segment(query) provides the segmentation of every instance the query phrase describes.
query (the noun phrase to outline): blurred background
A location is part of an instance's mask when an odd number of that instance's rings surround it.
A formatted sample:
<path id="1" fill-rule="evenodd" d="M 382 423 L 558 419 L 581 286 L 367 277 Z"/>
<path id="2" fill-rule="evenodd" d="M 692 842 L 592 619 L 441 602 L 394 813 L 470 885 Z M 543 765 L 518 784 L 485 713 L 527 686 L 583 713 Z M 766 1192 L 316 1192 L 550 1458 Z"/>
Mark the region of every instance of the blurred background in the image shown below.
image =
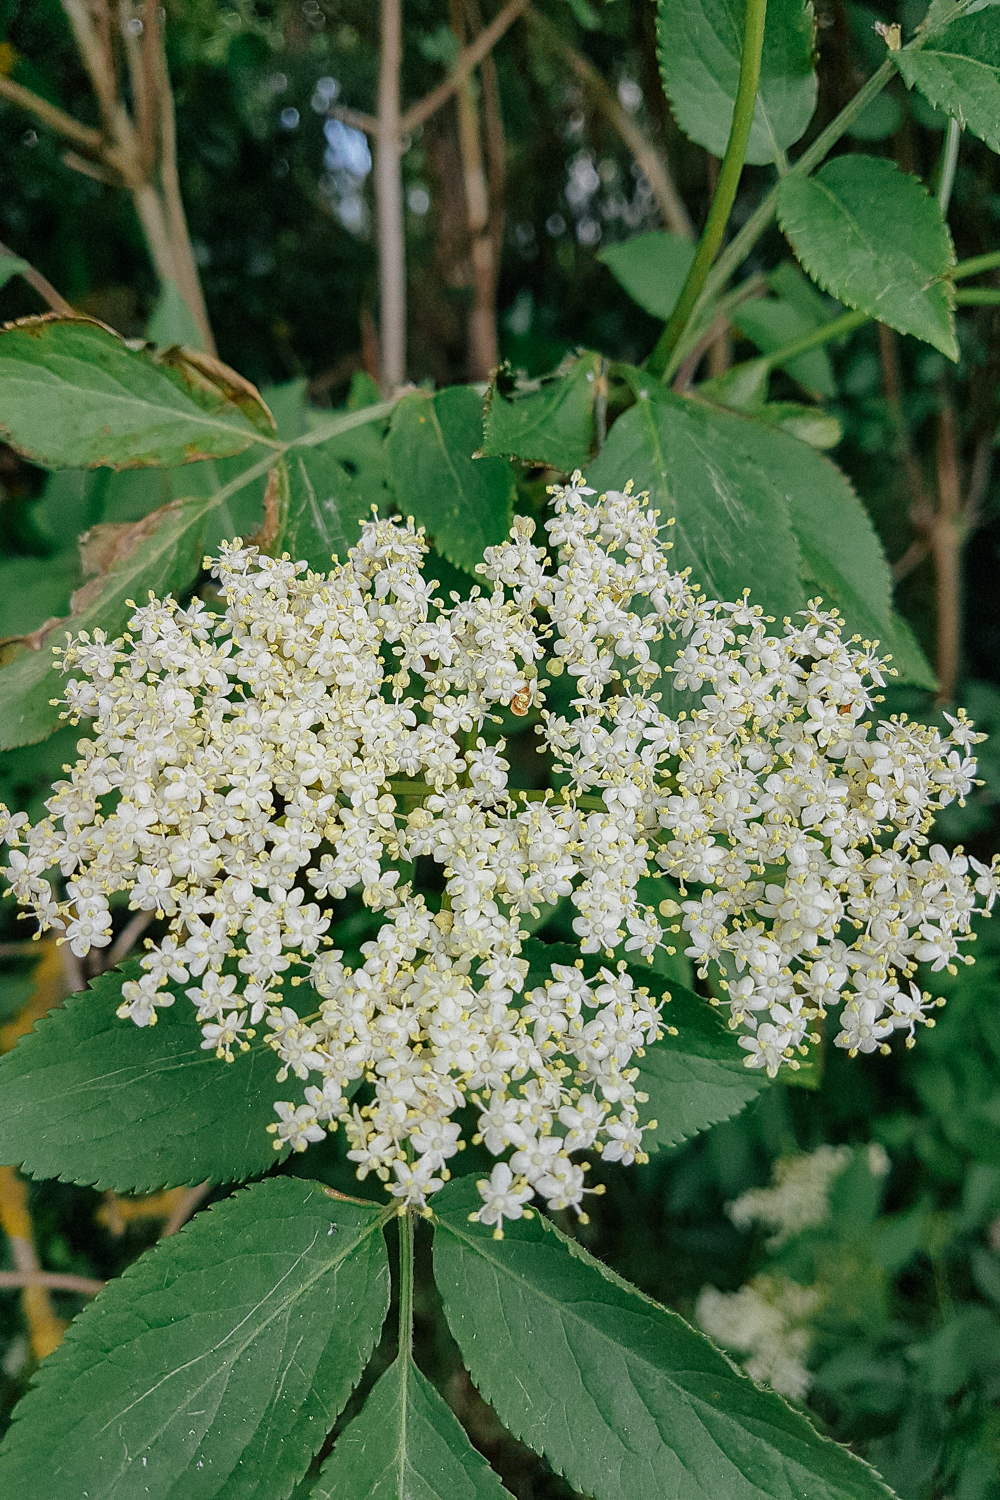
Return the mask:
<path id="1" fill-rule="evenodd" d="M 607 1174 L 608 1191 L 579 1237 L 629 1279 L 702 1325 L 744 1363 L 872 1461 L 904 1500 L 993 1500 L 1000 1492 L 1000 936 L 985 925 L 975 968 L 924 980 L 949 998 L 935 1029 L 889 1059 L 830 1056 L 818 1090 L 772 1086 L 747 1113 L 641 1168 Z M 630 298 L 602 258 L 611 247 L 650 230 L 701 228 L 719 163 L 679 134 L 659 85 L 653 0 L 542 0 L 516 17 L 468 83 L 403 138 L 409 379 L 438 385 L 484 379 L 497 356 L 529 378 L 546 373 L 579 346 L 639 364 L 661 325 Z M 381 380 L 370 129 L 379 72 L 379 7 L 361 0 L 165 0 L 166 53 L 176 106 L 176 159 L 193 254 L 220 357 L 262 388 L 279 416 L 284 400 L 330 409 L 361 398 Z M 993 459 L 1000 408 L 1000 308 L 963 308 L 957 367 L 926 346 L 870 324 L 831 348 L 823 410 L 836 422 L 833 455 L 853 480 L 897 572 L 897 604 L 935 662 L 935 551 L 927 542 L 926 512 L 952 493 L 962 537 L 961 663 L 955 695 L 985 731 L 1000 735 L 1000 524 Z M 100 109 L 61 0 L 0 0 L 0 242 L 33 265 L 71 305 L 139 338 L 168 313 L 133 191 L 24 99 L 23 91 L 94 131 Z M 0 1266 L 107 1279 L 195 1206 L 179 1192 L 134 1202 L 61 1183 L 28 1184 L 0 1169 Z M 76 567 L 67 542 L 92 519 L 132 519 L 164 497 L 132 488 L 117 511 L 87 512 L 94 493 L 58 488 L 0 444 L 0 642 L 63 610 Z M 920 0 L 875 9 L 845 0 L 815 0 L 821 101 L 806 144 L 871 74 L 886 52 L 873 24 L 899 21 L 908 36 L 925 9 Z M 462 1374 L 424 1276 L 420 1358 L 514 1494 L 525 1499 L 569 1494 L 542 1462 L 507 1438 Z M 501 12 L 496 0 L 406 0 L 403 17 L 403 109 L 440 86 L 465 46 Z M 0 1423 L 83 1300 L 82 1291 L 0 1290 Z M 860 118 L 840 148 L 887 156 L 934 184 L 947 122 L 896 80 Z M 0 1050 L 67 991 L 58 951 L 27 944 L 7 902 L 0 917 Z M 960 259 L 1000 245 L 1000 161 L 978 139 L 963 139 L 948 215 Z M 981 785 L 964 809 L 949 807 L 935 835 L 986 859 L 1000 843 L 1000 738 L 981 746 Z M 0 799 L 35 816 L 69 749 L 65 735 L 3 758 Z M 703 374 L 768 347 L 768 331 L 750 317 L 709 350 Z M 792 293 L 786 244 L 772 228 L 744 267 Z M 334 1139 L 289 1167 L 357 1192 Z M 0 319 L 42 311 L 38 291 L 15 277 L 0 289 Z M 773 182 L 771 168 L 747 167 L 732 223 L 738 228 Z M 915 689 L 896 689 L 888 707 L 934 718 L 946 707 Z M 113 18 L 123 41 L 142 36 L 140 9 L 126 4 Z"/>

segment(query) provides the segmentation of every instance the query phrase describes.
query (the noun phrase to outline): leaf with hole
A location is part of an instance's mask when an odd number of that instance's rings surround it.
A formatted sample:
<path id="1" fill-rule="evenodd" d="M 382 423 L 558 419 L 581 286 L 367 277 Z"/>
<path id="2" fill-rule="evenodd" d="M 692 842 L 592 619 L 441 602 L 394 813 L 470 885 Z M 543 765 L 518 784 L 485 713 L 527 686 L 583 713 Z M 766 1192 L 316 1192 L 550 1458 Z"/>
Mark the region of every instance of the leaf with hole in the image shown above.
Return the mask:
<path id="1" fill-rule="evenodd" d="M 745 25 L 746 0 L 658 0 L 659 61 L 664 88 L 681 131 L 719 159 L 725 154 L 738 86 Z M 772 163 L 804 133 L 815 108 L 818 86 L 813 64 L 815 22 L 812 4 L 802 0 L 768 0 L 759 87 L 746 158 L 752 164 Z"/>
<path id="2" fill-rule="evenodd" d="M 130 1266 L 78 1317 L 20 1405 L 0 1452 L 0 1490 L 23 1500 L 45 1500 L 71 1495 L 96 1500 L 247 1500 L 260 1494 L 264 1475 L 268 1494 L 285 1498 L 322 1444 L 367 1362 L 388 1306 L 388 1265 L 379 1207 L 333 1197 L 317 1184 L 279 1177 L 250 1187 L 212 1208 Z"/>
<path id="3" fill-rule="evenodd" d="M 595 444 L 595 403 L 599 389 L 601 356 L 587 353 L 573 360 L 568 369 L 562 367 L 551 376 L 519 385 L 502 370 L 488 392 L 484 417 L 484 439 L 481 450 L 484 456 L 515 457 L 530 463 L 545 464 L 568 473 L 585 466 L 593 455 Z"/>
<path id="4" fill-rule="evenodd" d="M 123 982 L 140 976 L 139 961 L 132 961 L 92 982 L 89 991 L 73 996 L 35 1025 L 0 1062 L 0 1159 L 22 1166 L 29 1174 L 135 1193 L 208 1180 L 222 1184 L 261 1175 L 282 1159 L 265 1128 L 275 1120 L 274 1102 L 289 1098 L 289 1084 L 277 1084 L 278 1061 L 260 1036 L 248 1053 L 237 1053 L 228 1065 L 201 1047 L 202 1033 L 182 985 L 172 986 L 176 1004 L 159 1010 L 157 1025 L 144 1028 L 116 1017 Z"/>
<path id="5" fill-rule="evenodd" d="M 481 1201 L 471 1180 L 450 1183 L 435 1199 L 434 1268 L 448 1323 L 475 1384 L 513 1434 L 546 1456 L 574 1489 L 600 1500 L 715 1500 L 771 1500 L 793 1496 L 819 1500 L 889 1500 L 890 1493 L 870 1466 L 815 1430 L 807 1418 L 739 1372 L 703 1335 L 620 1279 L 540 1216 L 507 1224 L 503 1241 L 467 1216 Z"/>
<path id="6" fill-rule="evenodd" d="M 829 160 L 812 178 L 792 171 L 779 183 L 777 212 L 780 224 L 804 267 L 819 285 L 849 307 L 859 309 L 891 327 L 928 342 L 954 361 L 959 357 L 954 331 L 952 269 L 955 263 L 951 239 L 938 206 L 917 179 L 902 172 L 888 160 L 853 153 Z"/>
<path id="7" fill-rule="evenodd" d="M 661 231 L 655 231 L 636 236 L 600 251 L 597 258 L 605 264 L 622 287 L 637 304 L 653 316 L 666 321 L 672 312 L 694 258 L 695 248 L 692 242 L 678 235 Z"/>
<path id="8" fill-rule="evenodd" d="M 513 517 L 514 479 L 510 463 L 498 457 L 473 458 L 483 443 L 482 400 L 471 387 L 449 387 L 431 396 L 416 393 L 403 398 L 394 411 L 386 446 L 391 484 L 402 512 L 424 526 L 437 551 L 455 566 L 473 574 L 485 548 L 505 539 Z"/>
<path id="9" fill-rule="evenodd" d="M 338 1437 L 332 1454 L 310 1494 L 310 1500 L 439 1500 L 509 1500 L 509 1493 L 483 1457 L 473 1447 L 454 1413 L 405 1353 L 378 1379 L 361 1412 Z"/>
<path id="10" fill-rule="evenodd" d="M 251 386 L 216 361 L 192 351 L 167 351 L 160 362 L 146 350 L 133 350 L 114 331 L 91 319 L 48 316 L 17 321 L 0 332 L 0 432 L 21 454 L 48 468 L 166 466 L 239 453 L 269 434 L 266 410 Z"/>
<path id="11" fill-rule="evenodd" d="M 1000 11 L 991 6 L 961 18 L 934 35 L 919 49 L 902 49 L 891 56 L 908 87 L 917 87 L 932 106 L 945 112 L 981 139 L 995 152 L 1000 152 Z"/>

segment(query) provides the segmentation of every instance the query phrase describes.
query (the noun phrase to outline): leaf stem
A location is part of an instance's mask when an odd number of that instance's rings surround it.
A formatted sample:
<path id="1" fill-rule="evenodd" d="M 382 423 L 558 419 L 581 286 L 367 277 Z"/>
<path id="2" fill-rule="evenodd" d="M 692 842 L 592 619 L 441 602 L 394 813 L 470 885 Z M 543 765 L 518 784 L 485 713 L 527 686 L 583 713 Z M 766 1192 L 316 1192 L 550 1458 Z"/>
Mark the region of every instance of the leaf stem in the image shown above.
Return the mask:
<path id="1" fill-rule="evenodd" d="M 399 1299 L 398 1358 L 408 1360 L 412 1358 L 413 1330 L 414 1250 L 414 1223 L 413 1214 L 407 1211 L 397 1219 L 399 1250 Z"/>
<path id="2" fill-rule="evenodd" d="M 730 131 L 716 190 L 698 249 L 674 309 L 647 363 L 650 374 L 664 376 L 672 354 L 699 301 L 711 267 L 720 249 L 743 169 L 757 99 L 764 35 L 767 0 L 747 0 L 745 27 L 738 86 Z"/>
<path id="3" fill-rule="evenodd" d="M 952 273 L 952 280 L 965 279 L 1000 267 L 1000 251 L 994 251 L 964 260 L 955 267 Z"/>
<path id="4" fill-rule="evenodd" d="M 937 198 L 942 215 L 946 219 L 954 183 L 958 159 L 961 135 L 961 128 L 956 118 L 950 117 L 948 123 L 946 137 L 942 153 Z"/>

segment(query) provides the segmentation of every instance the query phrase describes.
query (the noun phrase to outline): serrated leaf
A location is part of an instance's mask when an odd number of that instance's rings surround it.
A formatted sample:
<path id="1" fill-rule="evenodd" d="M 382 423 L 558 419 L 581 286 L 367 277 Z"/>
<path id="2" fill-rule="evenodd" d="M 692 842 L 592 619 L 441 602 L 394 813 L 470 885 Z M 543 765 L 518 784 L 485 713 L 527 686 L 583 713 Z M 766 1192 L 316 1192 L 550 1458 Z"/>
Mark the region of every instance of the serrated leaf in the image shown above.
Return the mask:
<path id="1" fill-rule="evenodd" d="M 994 7 L 957 20 L 935 35 L 919 50 L 904 49 L 890 55 L 909 88 L 916 86 L 932 106 L 946 112 L 979 137 L 995 152 L 1000 152 L 1000 13 Z"/>
<path id="2" fill-rule="evenodd" d="M 0 1061 L 0 1159 L 23 1166 L 29 1174 L 135 1193 L 209 1180 L 221 1184 L 263 1174 L 280 1159 L 265 1128 L 275 1120 L 273 1103 L 288 1096 L 288 1084 L 278 1084 L 275 1054 L 260 1040 L 228 1065 L 201 1047 L 202 1033 L 182 986 L 172 986 L 176 1004 L 160 1011 L 157 1025 L 144 1028 L 116 1017 L 122 983 L 142 973 L 137 960 L 93 980 L 89 991 L 70 997 L 63 1007 L 52 1011 Z"/>
<path id="3" fill-rule="evenodd" d="M 352 481 L 340 465 L 319 447 L 291 449 L 286 456 L 289 486 L 288 518 L 281 547 L 296 561 L 306 561 L 313 570 L 326 573 L 332 567 L 332 558 L 344 563 L 349 549 L 359 539 L 357 522 L 365 513 L 355 514 L 358 509 L 350 492 Z"/>
<path id="4" fill-rule="evenodd" d="M 769 402 L 760 407 L 755 414 L 763 421 L 816 448 L 823 450 L 837 446 L 843 438 L 843 428 L 839 418 L 819 407 L 813 407 L 791 402 Z"/>
<path id="5" fill-rule="evenodd" d="M 829 160 L 812 178 L 789 172 L 778 187 L 778 219 L 802 264 L 818 284 L 850 308 L 858 308 L 887 325 L 928 342 L 954 361 L 959 357 L 954 328 L 951 270 L 955 263 L 951 240 L 938 206 L 918 180 L 902 172 L 888 159 L 852 154 Z"/>
<path id="6" fill-rule="evenodd" d="M 284 1500 L 320 1447 L 368 1359 L 388 1307 L 388 1266 L 379 1207 L 333 1198 L 317 1184 L 282 1177 L 254 1185 L 212 1208 L 129 1267 L 73 1323 L 59 1349 L 45 1361 L 35 1387 L 21 1403 L 0 1453 L 0 1490 L 23 1500 L 52 1500 L 56 1496 L 111 1500 L 248 1500 L 263 1493 Z"/>
<path id="7" fill-rule="evenodd" d="M 515 457 L 528 462 L 545 464 L 568 473 L 585 466 L 593 455 L 595 444 L 594 404 L 598 391 L 601 355 L 588 353 L 576 359 L 569 370 L 556 371 L 555 375 L 527 383 L 526 389 L 518 389 L 508 375 L 500 374 L 488 392 L 484 416 L 484 439 L 481 450 L 484 456 Z"/>
<path id="8" fill-rule="evenodd" d="M 0 288 L 4 287 L 14 276 L 21 274 L 30 269 L 29 263 L 19 257 L 4 253 L 0 258 Z"/>
<path id="9" fill-rule="evenodd" d="M 376 1383 L 361 1412 L 342 1433 L 310 1494 L 310 1500 L 503 1500 L 510 1495 L 484 1458 L 474 1449 L 460 1423 L 440 1395 L 406 1355 L 401 1355 Z"/>
<path id="10" fill-rule="evenodd" d="M 662 1013 L 663 1025 L 676 1029 L 677 1035 L 666 1035 L 634 1062 L 640 1073 L 639 1088 L 650 1096 L 642 1111 L 643 1121 L 656 1119 L 656 1128 L 644 1133 L 644 1150 L 668 1149 L 717 1123 L 733 1117 L 757 1097 L 769 1081 L 764 1073 L 746 1068 L 746 1053 L 709 1003 L 683 985 L 643 965 L 626 965 L 625 969 L 637 987 L 644 987 L 657 997 L 671 996 Z M 529 961 L 528 986 L 539 986 L 551 977 L 551 963 L 572 966 L 581 955 L 571 944 L 548 944 L 533 938 L 523 945 L 523 956 Z M 584 956 L 584 973 L 591 979 L 601 968 L 600 957 Z"/>
<path id="11" fill-rule="evenodd" d="M 634 301 L 653 316 L 666 321 L 672 312 L 694 258 L 695 248 L 693 243 L 679 235 L 658 231 L 635 236 L 628 240 L 600 251 L 597 258 L 606 265 L 619 283 Z"/>
<path id="12" fill-rule="evenodd" d="M 431 396 L 416 393 L 406 397 L 395 407 L 386 446 L 391 483 L 404 516 L 411 514 L 426 530 L 437 551 L 455 566 L 473 574 L 485 547 L 502 542 L 511 524 L 515 490 L 513 472 L 508 462 L 494 457 L 472 458 L 483 442 L 481 399 L 472 388 L 456 386 L 444 389 Z"/>
<path id="13" fill-rule="evenodd" d="M 674 544 L 669 560 L 679 569 L 692 568 L 692 579 L 714 599 L 735 600 L 750 586 L 754 600 L 779 619 L 802 607 L 805 599 L 798 582 L 799 553 L 789 520 L 784 475 L 759 463 L 747 446 L 744 419 L 695 400 L 679 397 L 640 371 L 624 372 L 642 396 L 612 427 L 598 460 L 587 470 L 587 482 L 598 490 L 621 489 L 630 478 L 638 491 L 647 491 L 664 524 L 672 515 L 677 521 L 664 535 Z"/>
<path id="14" fill-rule="evenodd" d="M 599 1500 L 716 1500 L 775 1500 L 793 1496 L 819 1500 L 887 1500 L 890 1493 L 869 1465 L 818 1432 L 776 1394 L 759 1389 L 700 1333 L 613 1274 L 541 1216 L 505 1226 L 505 1239 L 496 1241 L 488 1227 L 467 1220 L 481 1200 L 468 1178 L 450 1185 L 435 1198 L 434 1269 L 447 1320 L 475 1384 L 513 1434 L 541 1452 L 574 1488 Z"/>
<path id="15" fill-rule="evenodd" d="M 177 355 L 168 368 L 145 350 L 133 350 L 114 332 L 94 320 L 47 315 L 14 323 L 0 330 L 0 432 L 20 453 L 48 468 L 166 466 L 239 453 L 265 435 L 263 415 L 247 416 L 254 408 L 248 384 L 206 356 Z"/>
<path id="16" fill-rule="evenodd" d="M 664 87 L 679 127 L 688 137 L 721 159 L 728 141 L 738 84 L 746 16 L 746 0 L 658 0 L 659 61 Z M 768 0 L 759 88 L 746 157 L 750 164 L 772 163 L 803 134 L 814 112 L 818 82 L 813 68 L 814 22 L 812 5 L 800 0 Z"/>
<path id="17" fill-rule="evenodd" d="M 35 743 L 48 735 L 59 722 L 59 708 L 50 702 L 62 693 L 62 679 L 55 672 L 51 647 L 64 639 L 65 633 L 102 628 L 112 636 L 122 630 L 131 612 L 127 599 L 144 600 L 150 589 L 159 597 L 170 592 L 179 593 L 189 586 L 200 570 L 205 524 L 216 501 L 212 497 L 175 501 L 132 524 L 94 528 L 86 536 L 100 539 L 98 571 L 71 596 L 69 616 L 36 633 L 28 643 L 32 649 L 0 670 L 0 750 Z"/>

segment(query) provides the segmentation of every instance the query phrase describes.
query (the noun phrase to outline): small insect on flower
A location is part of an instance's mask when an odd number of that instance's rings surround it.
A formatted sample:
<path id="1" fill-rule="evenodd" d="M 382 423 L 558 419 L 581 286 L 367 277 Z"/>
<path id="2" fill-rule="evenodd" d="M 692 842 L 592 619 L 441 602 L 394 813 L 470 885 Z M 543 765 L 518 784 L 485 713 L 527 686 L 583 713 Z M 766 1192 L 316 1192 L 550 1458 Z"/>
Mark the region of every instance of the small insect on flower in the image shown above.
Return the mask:
<path id="1" fill-rule="evenodd" d="M 998 869 L 928 841 L 935 813 L 975 785 L 974 729 L 961 713 L 946 734 L 903 718 L 879 719 L 876 707 L 887 664 L 817 600 L 777 633 L 747 594 L 730 603 L 708 599 L 670 560 L 659 517 L 630 486 L 595 497 L 579 476 L 554 489 L 548 553 L 523 516 L 478 567 L 484 585 L 446 608 L 421 570 L 428 546 L 412 522 L 372 518 L 344 563 L 324 575 L 234 541 L 212 562 L 225 612 L 149 597 L 120 639 L 81 632 L 63 652 L 66 716 L 93 728 L 35 826 L 0 809 L 10 891 L 80 957 L 111 942 L 114 895 L 163 924 L 122 995 L 121 1017 L 146 1027 L 183 992 L 193 1004 L 205 1047 L 227 1062 L 252 1045 L 270 1047 L 294 1097 L 275 1104 L 274 1145 L 299 1151 L 341 1127 L 359 1178 L 375 1173 L 403 1211 L 427 1209 L 465 1145 L 456 1115 L 469 1103 L 478 1111 L 476 1140 L 501 1160 L 481 1183 L 478 1217 L 501 1233 L 534 1196 L 584 1217 L 587 1175 L 575 1155 L 593 1149 L 624 1165 L 643 1161 L 648 1120 L 638 1064 L 663 1033 L 662 996 L 636 984 L 619 953 L 652 958 L 678 931 L 699 973 L 724 972 L 723 998 L 749 1068 L 792 1069 L 828 1011 L 840 1011 L 836 1045 L 856 1055 L 931 1023 L 932 997 L 911 983 L 918 963 L 951 970 L 998 889 Z M 559 775 L 559 792 L 511 788 L 498 709 L 522 718 L 537 709 L 539 745 Z M 582 959 L 530 977 L 522 921 L 567 900 Z M 354 891 L 378 922 L 352 964 L 332 945 L 330 905 Z M 424 859 L 439 867 L 445 890 L 431 905 L 409 877 Z M 558 713 L 547 708 L 541 663 L 552 678 L 571 678 L 572 698 Z M 657 688 L 667 676 L 688 705 L 676 718 L 664 712 Z M 645 904 L 639 882 L 669 876 L 669 898 Z"/>

